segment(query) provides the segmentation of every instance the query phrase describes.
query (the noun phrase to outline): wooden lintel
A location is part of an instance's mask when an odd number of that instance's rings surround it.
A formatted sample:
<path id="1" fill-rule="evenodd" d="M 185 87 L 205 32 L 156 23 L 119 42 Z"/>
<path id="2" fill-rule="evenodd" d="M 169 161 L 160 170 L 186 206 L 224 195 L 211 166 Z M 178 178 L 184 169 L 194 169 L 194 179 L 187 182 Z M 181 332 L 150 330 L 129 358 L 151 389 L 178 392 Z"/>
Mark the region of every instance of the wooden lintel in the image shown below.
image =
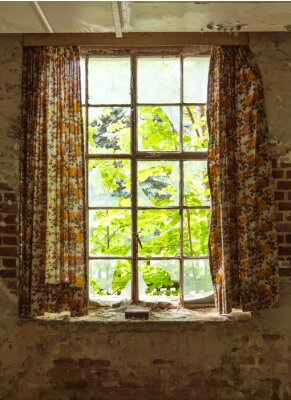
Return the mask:
<path id="1" fill-rule="evenodd" d="M 162 46 L 180 46 L 203 45 L 243 45 L 248 44 L 248 33 L 241 33 L 236 37 L 227 33 L 186 33 L 180 32 L 172 33 L 167 32 L 165 33 L 124 33 L 123 38 L 116 38 L 115 33 L 64 33 L 42 34 L 23 34 L 23 46 L 68 46 L 72 45 L 91 46 L 133 47 Z"/>

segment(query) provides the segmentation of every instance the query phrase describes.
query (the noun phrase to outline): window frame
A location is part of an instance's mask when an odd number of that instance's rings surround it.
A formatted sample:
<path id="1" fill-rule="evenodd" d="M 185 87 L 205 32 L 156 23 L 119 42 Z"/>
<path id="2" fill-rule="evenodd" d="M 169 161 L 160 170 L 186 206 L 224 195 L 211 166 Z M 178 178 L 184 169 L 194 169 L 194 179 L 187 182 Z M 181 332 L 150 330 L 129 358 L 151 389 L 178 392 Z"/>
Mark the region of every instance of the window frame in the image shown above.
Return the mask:
<path id="1" fill-rule="evenodd" d="M 179 277 L 180 287 L 179 304 L 183 306 L 188 305 L 184 298 L 184 260 L 209 259 L 209 255 L 198 257 L 184 255 L 183 239 L 184 210 L 210 209 L 210 206 L 184 206 L 184 178 L 182 165 L 184 161 L 207 160 L 207 151 L 192 152 L 183 150 L 183 119 L 180 118 L 180 130 L 179 134 L 180 152 L 168 152 L 138 151 L 137 138 L 138 140 L 137 127 L 138 122 L 137 113 L 138 106 L 149 105 L 176 106 L 180 108 L 180 117 L 183 115 L 183 106 L 205 106 L 207 103 L 190 103 L 184 102 L 183 93 L 183 58 L 188 57 L 210 56 L 211 46 L 206 45 L 186 46 L 172 47 L 168 46 L 139 48 L 85 47 L 80 48 L 81 59 L 85 59 L 85 100 L 81 107 L 86 109 L 84 126 L 85 144 L 86 188 L 86 239 L 87 253 L 86 261 L 89 280 L 89 260 L 113 260 L 124 259 L 131 260 L 131 302 L 136 305 L 139 301 L 138 272 L 138 260 L 179 260 Z M 130 81 L 131 85 L 130 104 L 110 104 L 111 107 L 131 107 L 131 153 L 125 154 L 90 154 L 88 146 L 89 108 L 94 107 L 110 106 L 106 104 L 89 104 L 88 75 L 88 59 L 95 57 L 130 57 L 131 71 Z M 88 162 L 90 160 L 105 159 L 123 159 L 131 161 L 131 207 L 89 207 L 88 184 Z M 89 250 L 89 210 L 96 209 L 127 209 L 132 211 L 132 251 L 129 257 L 108 256 L 101 256 L 91 257 Z M 137 215 L 138 211 L 143 209 L 178 209 L 180 214 L 180 255 L 171 257 L 144 257 L 138 256 L 138 250 L 139 240 L 138 236 Z M 181 66 L 180 79 L 180 103 L 137 103 L 137 57 L 179 57 Z M 139 207 L 137 203 L 138 198 L 137 161 L 166 160 L 179 162 L 179 206 L 155 207 Z M 199 299 L 189 302 L 198 306 L 213 305 L 213 295 L 210 300 L 204 301 Z"/>

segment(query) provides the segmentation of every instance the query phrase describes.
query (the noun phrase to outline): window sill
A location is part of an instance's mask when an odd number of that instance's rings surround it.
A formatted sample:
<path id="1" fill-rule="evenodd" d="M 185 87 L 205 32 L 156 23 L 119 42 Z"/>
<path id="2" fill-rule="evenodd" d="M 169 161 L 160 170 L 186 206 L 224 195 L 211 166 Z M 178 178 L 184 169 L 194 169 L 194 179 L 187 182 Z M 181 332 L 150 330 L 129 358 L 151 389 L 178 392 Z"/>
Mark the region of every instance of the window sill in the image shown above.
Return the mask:
<path id="1" fill-rule="evenodd" d="M 154 325 L 162 323 L 193 323 L 198 324 L 224 322 L 234 322 L 249 321 L 251 318 L 251 312 L 243 312 L 238 309 L 234 309 L 232 313 L 227 315 L 218 315 L 216 308 L 209 308 L 204 308 L 192 310 L 183 308 L 175 308 L 164 310 L 152 310 L 148 320 L 137 320 L 125 319 L 124 313 L 125 309 L 99 308 L 91 310 L 87 316 L 76 318 L 70 317 L 69 313 L 65 312 L 58 314 L 53 314 L 47 313 L 43 316 L 35 318 L 35 321 L 47 323 L 55 323 L 90 324 L 127 324 L 154 324 Z"/>

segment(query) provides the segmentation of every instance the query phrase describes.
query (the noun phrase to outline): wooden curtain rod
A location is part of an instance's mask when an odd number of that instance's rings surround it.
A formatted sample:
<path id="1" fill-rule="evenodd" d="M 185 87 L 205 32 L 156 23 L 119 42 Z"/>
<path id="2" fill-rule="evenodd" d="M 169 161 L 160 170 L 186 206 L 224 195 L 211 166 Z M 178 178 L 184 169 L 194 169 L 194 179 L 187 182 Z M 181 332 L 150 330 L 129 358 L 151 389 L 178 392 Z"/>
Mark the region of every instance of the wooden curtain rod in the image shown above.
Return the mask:
<path id="1" fill-rule="evenodd" d="M 114 33 L 71 33 L 33 34 L 23 34 L 23 46 L 68 46 L 72 45 L 91 46 L 133 47 L 160 46 L 180 46 L 203 45 L 243 45 L 248 44 L 248 33 L 241 33 L 236 37 L 227 33 L 198 33 L 168 32 L 166 33 L 124 33 L 122 38 L 117 38 Z"/>

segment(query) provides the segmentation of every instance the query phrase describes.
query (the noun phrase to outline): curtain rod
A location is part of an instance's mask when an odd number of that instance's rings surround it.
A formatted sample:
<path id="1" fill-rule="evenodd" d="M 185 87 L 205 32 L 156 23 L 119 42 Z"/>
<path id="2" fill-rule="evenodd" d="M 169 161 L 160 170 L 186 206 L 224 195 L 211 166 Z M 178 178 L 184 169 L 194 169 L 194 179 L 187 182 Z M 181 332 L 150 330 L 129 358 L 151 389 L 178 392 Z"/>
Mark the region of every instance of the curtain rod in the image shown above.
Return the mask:
<path id="1" fill-rule="evenodd" d="M 127 47 L 164 46 L 180 46 L 203 45 L 244 45 L 248 44 L 248 33 L 239 33 L 238 37 L 227 33 L 199 33 L 197 32 L 191 33 L 178 32 L 154 33 L 124 33 L 122 38 L 116 38 L 115 33 L 67 33 L 35 34 L 23 34 L 22 38 L 24 46 L 79 46 L 102 46 Z"/>

